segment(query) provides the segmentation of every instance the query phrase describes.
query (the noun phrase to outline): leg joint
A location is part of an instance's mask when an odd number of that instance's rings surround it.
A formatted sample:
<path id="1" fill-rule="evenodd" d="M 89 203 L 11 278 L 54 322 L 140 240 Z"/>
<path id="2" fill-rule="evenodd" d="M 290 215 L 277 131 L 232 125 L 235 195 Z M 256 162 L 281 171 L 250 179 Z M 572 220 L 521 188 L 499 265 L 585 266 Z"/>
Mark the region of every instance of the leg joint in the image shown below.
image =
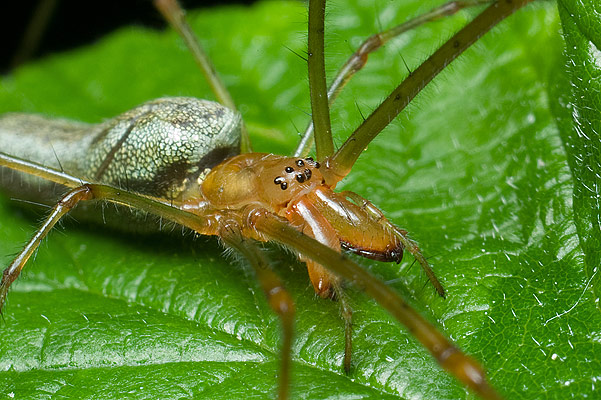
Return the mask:
<path id="1" fill-rule="evenodd" d="M 91 186 L 89 184 L 85 184 L 71 191 L 60 200 L 58 204 L 63 207 L 70 209 L 72 209 L 79 201 L 90 200 L 95 197 L 92 190 Z"/>

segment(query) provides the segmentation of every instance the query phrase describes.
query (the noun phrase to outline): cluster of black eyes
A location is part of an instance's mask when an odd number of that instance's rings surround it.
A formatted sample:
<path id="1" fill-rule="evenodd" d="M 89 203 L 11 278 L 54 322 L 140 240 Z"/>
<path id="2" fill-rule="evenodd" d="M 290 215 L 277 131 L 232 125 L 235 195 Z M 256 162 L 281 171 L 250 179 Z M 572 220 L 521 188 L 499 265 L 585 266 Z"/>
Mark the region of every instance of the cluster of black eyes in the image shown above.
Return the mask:
<path id="1" fill-rule="evenodd" d="M 302 183 L 311 178 L 312 174 L 311 170 L 309 168 L 305 168 L 302 172 L 297 172 L 295 176 L 296 180 L 300 183 Z M 316 168 L 320 168 L 319 162 L 314 162 L 313 158 L 309 157 L 304 160 L 298 159 L 295 164 L 299 167 L 305 167 L 305 160 L 308 164 L 312 164 Z M 279 176 L 274 179 L 274 183 L 280 186 L 282 190 L 286 190 L 288 188 L 288 184 L 284 177 Z M 285 167 L 285 172 L 289 174 L 295 172 L 294 168 L 290 166 Z"/>

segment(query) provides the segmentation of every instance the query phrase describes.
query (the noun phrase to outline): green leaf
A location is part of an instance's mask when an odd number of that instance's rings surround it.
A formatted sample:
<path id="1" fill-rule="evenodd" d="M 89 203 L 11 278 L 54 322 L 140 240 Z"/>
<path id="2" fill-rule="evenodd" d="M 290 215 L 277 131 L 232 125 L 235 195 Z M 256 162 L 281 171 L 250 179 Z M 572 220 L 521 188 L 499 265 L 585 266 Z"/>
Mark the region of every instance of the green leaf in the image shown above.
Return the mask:
<path id="1" fill-rule="evenodd" d="M 341 187 L 359 193 L 383 209 L 387 216 L 417 238 L 449 293 L 446 301 L 437 297 L 409 255 L 401 265 L 359 262 L 390 284 L 468 353 L 485 364 L 492 382 L 507 398 L 580 398 L 592 396 L 601 364 L 598 357 L 601 320 L 597 306 L 599 137 L 598 45 L 600 32 L 593 11 L 576 11 L 562 4 L 562 24 L 569 50 L 565 55 L 555 3 L 538 2 L 506 20 L 442 73 L 369 147 Z M 0 329 L 0 396 L 19 398 L 274 398 L 277 382 L 280 335 L 279 324 L 247 266 L 224 255 L 215 238 L 195 238 L 179 235 L 135 235 L 67 221 L 64 228 L 52 233 L 12 289 Z M 344 334 L 336 303 L 315 298 L 304 267 L 286 253 L 276 250 L 269 254 L 297 304 L 292 390 L 293 398 L 399 398 L 454 399 L 475 397 L 439 368 L 429 354 L 377 304 L 356 290 L 349 289 L 354 311 L 353 371 L 346 377 L 342 367 Z M 28 111 L 92 122 L 107 119 L 150 99 L 167 95 L 212 96 L 176 34 L 131 28 L 119 31 L 91 47 L 57 55 L 24 67 L 0 81 L 0 111 Z M 304 6 L 298 3 L 266 2 L 251 7 L 217 8 L 190 14 L 193 24 L 244 115 L 256 150 L 290 154 L 308 118 L 309 106 L 305 63 L 291 51 L 302 54 L 306 46 Z M 338 145 L 408 72 L 413 69 L 476 12 L 471 10 L 412 31 L 373 55 L 336 104 L 332 119 Z M 363 4 L 332 3 L 328 9 L 326 34 L 327 70 L 332 73 L 364 38 L 376 31 L 428 10 L 434 3 L 410 2 Z M 0 201 L 0 260 L 6 264 L 33 232 L 43 209 L 34 217 L 17 202 L 4 196 Z"/>
<path id="2" fill-rule="evenodd" d="M 601 258 L 601 209 L 600 205 L 601 161 L 601 121 L 599 112 L 601 105 L 601 21 L 593 16 L 601 13 L 601 5 L 596 2 L 584 2 L 560 1 L 559 7 L 566 44 L 565 59 L 566 71 L 553 89 L 558 100 L 554 108 L 560 128 L 573 178 L 574 216 L 581 246 L 585 254 L 584 266 L 586 274 L 591 281 L 591 286 L 596 297 L 600 296 L 601 288 L 597 271 Z"/>

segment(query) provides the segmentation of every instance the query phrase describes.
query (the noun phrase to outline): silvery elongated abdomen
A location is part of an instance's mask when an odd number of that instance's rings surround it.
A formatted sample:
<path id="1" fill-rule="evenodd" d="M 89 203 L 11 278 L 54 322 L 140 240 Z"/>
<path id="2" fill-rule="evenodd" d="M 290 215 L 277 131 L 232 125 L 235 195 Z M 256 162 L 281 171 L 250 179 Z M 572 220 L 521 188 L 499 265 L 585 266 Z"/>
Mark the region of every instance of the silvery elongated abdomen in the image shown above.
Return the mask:
<path id="1" fill-rule="evenodd" d="M 6 114 L 0 117 L 0 151 L 58 169 L 86 180 L 121 187 L 125 189 L 158 197 L 174 199 L 189 185 L 198 184 L 211 169 L 223 160 L 239 153 L 241 121 L 239 114 L 217 103 L 193 98 L 176 97 L 153 100 L 97 125 L 93 125 L 26 114 Z M 26 175 L 4 169 L 0 175 L 2 187 L 20 197 L 31 191 L 38 195 L 48 187 L 47 183 Z"/>

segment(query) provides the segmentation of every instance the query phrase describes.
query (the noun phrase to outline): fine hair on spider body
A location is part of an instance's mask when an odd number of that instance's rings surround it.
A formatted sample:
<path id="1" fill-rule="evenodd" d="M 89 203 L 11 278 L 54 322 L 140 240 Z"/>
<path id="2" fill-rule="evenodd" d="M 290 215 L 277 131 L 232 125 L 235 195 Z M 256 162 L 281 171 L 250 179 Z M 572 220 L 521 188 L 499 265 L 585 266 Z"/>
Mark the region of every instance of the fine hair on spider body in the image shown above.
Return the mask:
<path id="1" fill-rule="evenodd" d="M 19 184 L 40 185 L 45 182 L 70 189 L 62 196 L 40 228 L 4 272 L 0 286 L 0 311 L 5 304 L 9 288 L 54 225 L 80 203 L 98 200 L 140 210 L 191 229 L 199 234 L 217 236 L 226 246 L 244 257 L 253 269 L 270 306 L 280 319 L 282 326 L 281 361 L 279 371 L 278 398 L 287 399 L 290 391 L 295 304 L 280 278 L 271 268 L 268 256 L 260 247 L 262 242 L 274 242 L 290 250 L 307 266 L 310 281 L 318 297 L 337 299 L 345 331 L 343 368 L 351 373 L 353 327 L 351 306 L 344 289 L 347 283 L 366 292 L 408 329 L 442 367 L 483 399 L 501 398 L 488 382 L 483 368 L 450 341 L 393 290 L 346 256 L 343 250 L 371 260 L 399 263 L 408 251 L 420 265 L 437 294 L 444 298 L 447 294 L 416 242 L 411 239 L 407 231 L 396 226 L 372 202 L 351 191 L 335 192 L 336 186 L 350 173 L 358 158 L 368 145 L 441 70 L 496 24 L 530 1 L 500 1 L 487 8 L 407 77 L 339 148 L 335 150 L 330 124 L 329 104 L 367 59 L 367 54 L 404 30 L 387 31 L 376 40 L 370 39 L 352 56 L 328 90 L 324 68 L 324 2 L 310 0 L 308 60 L 312 121 L 293 157 L 252 151 L 248 131 L 233 101 L 188 26 L 175 0 L 156 0 L 157 6 L 184 39 L 207 78 L 218 102 L 185 97 L 165 97 L 150 101 L 100 124 L 92 125 L 23 114 L 6 114 L 0 118 L 0 166 L 23 173 Z M 452 2 L 420 18 L 419 24 L 453 13 L 466 6 Z M 34 148 L 21 138 L 27 135 L 45 138 L 52 136 L 50 147 Z M 10 190 L 19 191 L 12 176 L 1 182 Z M 315 157 L 308 156 L 314 141 Z M 480 5 L 483 1 L 474 1 L 468 5 Z M 181 141 L 170 140 L 175 134 Z"/>

